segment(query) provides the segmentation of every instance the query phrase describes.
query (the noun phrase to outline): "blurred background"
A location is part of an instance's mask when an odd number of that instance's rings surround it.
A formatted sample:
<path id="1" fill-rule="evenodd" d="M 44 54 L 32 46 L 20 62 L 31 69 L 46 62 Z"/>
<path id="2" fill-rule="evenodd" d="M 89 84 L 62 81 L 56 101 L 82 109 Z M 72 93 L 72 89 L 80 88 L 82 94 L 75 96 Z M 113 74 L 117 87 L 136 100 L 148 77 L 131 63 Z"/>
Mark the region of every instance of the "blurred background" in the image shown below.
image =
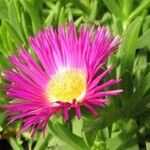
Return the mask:
<path id="1" fill-rule="evenodd" d="M 106 65 L 107 66 L 113 65 L 115 68 L 113 72 L 106 78 L 121 78 L 122 82 L 117 86 L 125 91 L 120 96 L 113 98 L 110 97 L 111 101 L 107 107 L 98 109 L 102 115 L 98 118 L 93 118 L 86 110 L 82 110 L 84 115 L 80 121 L 72 117 L 72 120 L 66 124 L 61 123 L 61 118 L 58 116 L 53 117 L 49 122 L 45 136 L 44 138 L 40 130 L 33 139 L 28 132 L 23 133 L 19 138 L 16 138 L 16 134 L 21 125 L 21 122 L 17 122 L 6 126 L 8 119 L 4 112 L 4 105 L 8 103 L 11 100 L 6 97 L 1 85 L 6 82 L 0 77 L 0 149 L 5 150 L 86 150 L 86 146 L 93 150 L 150 150 L 150 0 L 0 0 L 0 76 L 3 76 L 3 70 L 11 68 L 7 58 L 8 56 L 17 52 L 20 45 L 24 46 L 32 54 L 31 48 L 29 46 L 28 41 L 28 37 L 35 34 L 44 28 L 47 28 L 53 26 L 57 29 L 58 25 L 62 25 L 67 26 L 69 22 L 73 20 L 79 31 L 82 24 L 86 22 L 90 28 L 94 23 L 95 27 L 100 25 L 109 28 L 113 35 L 119 35 L 122 39 L 118 52 L 110 57 Z"/>

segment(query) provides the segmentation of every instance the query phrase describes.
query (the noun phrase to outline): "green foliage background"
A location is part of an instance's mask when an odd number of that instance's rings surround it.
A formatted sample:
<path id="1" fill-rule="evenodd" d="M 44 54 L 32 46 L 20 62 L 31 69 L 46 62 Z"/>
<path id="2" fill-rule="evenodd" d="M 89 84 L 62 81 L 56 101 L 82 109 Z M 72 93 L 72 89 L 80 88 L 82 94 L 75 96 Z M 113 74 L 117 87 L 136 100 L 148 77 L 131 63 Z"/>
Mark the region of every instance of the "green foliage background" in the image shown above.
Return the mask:
<path id="1" fill-rule="evenodd" d="M 62 123 L 62 119 L 60 117 L 56 116 L 52 118 L 48 125 L 45 138 L 42 135 L 40 130 L 35 137 L 31 138 L 29 133 L 27 132 L 17 139 L 16 134 L 22 124 L 18 122 L 15 124 L 6 126 L 7 118 L 3 112 L 3 106 L 9 102 L 9 99 L 5 98 L 3 89 L 0 86 L 0 142 L 6 142 L 11 145 L 6 149 L 21 150 L 87 150 L 150 150 L 150 0 L 0 0 L 0 74 L 1 76 L 4 69 L 9 69 L 10 67 L 7 57 L 12 54 L 16 53 L 20 45 L 22 45 L 30 51 L 27 38 L 31 35 L 35 35 L 40 30 L 46 27 L 53 25 L 56 29 L 59 24 L 67 25 L 69 21 L 73 20 L 80 31 L 81 26 L 85 21 L 90 26 L 95 24 L 95 26 L 104 25 L 108 27 L 114 35 L 120 35 L 122 38 L 122 42 L 117 53 L 110 57 L 107 64 L 115 66 L 115 68 L 108 78 L 122 78 L 122 82 L 117 86 L 125 91 L 119 96 L 111 99 L 109 106 L 99 110 L 102 115 L 98 118 L 94 118 L 84 110 L 83 111 L 84 115 L 80 121 L 74 118 L 68 123 Z M 0 83 L 6 82 L 1 79 L 0 78 Z"/>

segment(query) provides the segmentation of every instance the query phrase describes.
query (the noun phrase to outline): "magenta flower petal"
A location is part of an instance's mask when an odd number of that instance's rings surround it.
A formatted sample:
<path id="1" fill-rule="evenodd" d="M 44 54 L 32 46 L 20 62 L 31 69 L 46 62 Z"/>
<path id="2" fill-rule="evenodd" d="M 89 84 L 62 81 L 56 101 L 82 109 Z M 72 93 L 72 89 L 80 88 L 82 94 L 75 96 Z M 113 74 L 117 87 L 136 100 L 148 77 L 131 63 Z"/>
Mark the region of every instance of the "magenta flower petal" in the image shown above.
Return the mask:
<path id="1" fill-rule="evenodd" d="M 77 34 L 76 28 L 72 22 L 71 22 L 68 29 L 59 26 L 57 31 L 52 27 L 51 27 L 40 32 L 34 37 L 29 37 L 29 42 L 36 55 L 36 59 L 32 57 L 29 52 L 21 48 L 17 56 L 10 56 L 9 59 L 13 65 L 12 70 L 6 70 L 4 78 L 10 82 L 4 85 L 8 97 L 12 99 L 16 99 L 16 102 L 9 103 L 6 110 L 10 117 L 10 123 L 11 123 L 17 120 L 23 120 L 23 125 L 19 132 L 19 134 L 30 128 L 32 136 L 33 136 L 39 128 L 45 131 L 46 125 L 50 117 L 57 112 L 62 112 L 65 121 L 69 120 L 69 110 L 73 108 L 78 119 L 80 119 L 82 115 L 81 106 L 85 107 L 95 116 L 98 114 L 94 108 L 95 106 L 100 107 L 104 107 L 108 102 L 105 96 L 112 96 L 117 95 L 123 91 L 121 90 L 110 90 L 106 91 L 105 88 L 119 83 L 121 80 L 111 79 L 106 82 L 102 82 L 105 76 L 112 71 L 112 67 L 107 68 L 106 70 L 102 72 L 103 65 L 109 56 L 110 55 L 115 52 L 120 42 L 118 37 L 112 37 L 104 27 L 98 27 L 96 31 L 94 31 L 94 25 L 87 31 L 87 24 L 83 25 L 79 34 Z"/>

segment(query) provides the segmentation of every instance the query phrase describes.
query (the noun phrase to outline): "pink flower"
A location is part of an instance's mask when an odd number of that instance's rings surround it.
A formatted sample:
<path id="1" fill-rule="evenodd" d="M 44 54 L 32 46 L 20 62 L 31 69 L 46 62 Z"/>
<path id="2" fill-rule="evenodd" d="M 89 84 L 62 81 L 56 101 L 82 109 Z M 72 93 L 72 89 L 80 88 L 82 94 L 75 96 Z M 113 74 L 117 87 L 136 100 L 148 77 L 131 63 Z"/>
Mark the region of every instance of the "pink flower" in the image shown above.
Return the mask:
<path id="1" fill-rule="evenodd" d="M 85 107 L 94 115 L 98 115 L 94 108 L 95 106 L 102 107 L 106 105 L 108 101 L 105 96 L 117 95 L 123 90 L 114 90 L 104 91 L 105 88 L 117 84 L 120 80 L 112 79 L 104 83 L 102 81 L 105 76 L 112 71 L 112 67 L 107 68 L 105 71 L 102 71 L 102 67 L 108 56 L 115 51 L 119 44 L 119 37 L 111 37 L 104 27 L 98 27 L 95 33 L 93 30 L 93 26 L 88 32 L 86 25 L 83 25 L 79 35 L 77 35 L 76 28 L 72 22 L 71 22 L 68 30 L 60 26 L 59 26 L 57 31 L 51 27 L 40 32 L 34 37 L 29 37 L 29 42 L 36 54 L 36 58 L 33 58 L 23 47 L 17 56 L 10 56 L 10 60 L 13 65 L 13 69 L 5 71 L 5 78 L 10 82 L 5 85 L 7 97 L 17 100 L 11 103 L 7 106 L 7 112 L 10 116 L 10 123 L 20 119 L 23 119 L 23 125 L 19 133 L 23 132 L 30 127 L 33 136 L 38 129 L 44 130 L 49 119 L 53 114 L 61 111 L 63 114 L 66 121 L 69 119 L 69 110 L 73 108 L 77 117 L 81 118 L 81 112 L 80 105 Z"/>

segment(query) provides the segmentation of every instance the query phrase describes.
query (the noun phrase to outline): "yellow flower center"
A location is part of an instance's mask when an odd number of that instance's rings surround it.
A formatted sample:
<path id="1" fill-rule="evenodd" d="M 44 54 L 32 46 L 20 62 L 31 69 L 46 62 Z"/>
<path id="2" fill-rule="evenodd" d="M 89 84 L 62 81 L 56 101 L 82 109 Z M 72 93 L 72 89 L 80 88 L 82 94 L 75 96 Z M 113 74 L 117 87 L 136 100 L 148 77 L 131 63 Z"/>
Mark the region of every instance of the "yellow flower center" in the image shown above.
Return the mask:
<path id="1" fill-rule="evenodd" d="M 62 72 L 57 74 L 52 77 L 48 84 L 47 93 L 48 98 L 53 102 L 60 101 L 67 102 L 71 102 L 73 99 L 80 100 L 84 97 L 85 93 L 86 85 L 86 76 L 84 72 L 80 70 L 66 70 Z"/>

